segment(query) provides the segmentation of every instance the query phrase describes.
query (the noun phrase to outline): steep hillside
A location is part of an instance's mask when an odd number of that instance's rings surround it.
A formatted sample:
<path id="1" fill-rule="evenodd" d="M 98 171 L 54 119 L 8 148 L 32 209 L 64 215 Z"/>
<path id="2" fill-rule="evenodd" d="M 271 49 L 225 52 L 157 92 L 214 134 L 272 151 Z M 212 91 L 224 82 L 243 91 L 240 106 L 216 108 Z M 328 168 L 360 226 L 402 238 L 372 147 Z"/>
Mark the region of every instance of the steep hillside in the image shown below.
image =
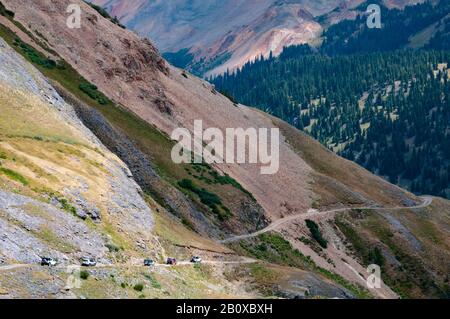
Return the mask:
<path id="1" fill-rule="evenodd" d="M 98 0 L 93 2 L 103 6 L 110 11 L 112 16 L 117 16 L 123 23 L 140 34 L 151 38 L 170 61 L 179 66 L 201 75 L 206 73 L 211 74 L 221 73 L 228 68 L 233 69 L 261 55 L 268 56 L 271 50 L 276 55 L 280 53 L 283 47 L 289 45 L 315 42 L 321 32 L 321 26 L 315 22 L 312 17 L 331 11 L 340 0 L 311 1 L 299 0 L 228 1 L 170 1 L 136 1 L 132 3 L 125 1 L 112 1 Z"/>
<path id="2" fill-rule="evenodd" d="M 200 298 L 259 297 L 274 294 L 281 296 L 305 296 L 306 287 L 315 286 L 308 296 L 340 297 L 345 298 L 353 296 L 351 292 L 321 275 L 309 271 L 256 263 L 252 260 L 242 258 L 226 247 L 192 231 L 195 226 L 199 232 L 214 233 L 214 225 L 206 224 L 204 231 L 200 220 L 195 223 L 173 217 L 170 212 L 178 215 L 190 209 L 198 216 L 202 213 L 194 210 L 195 204 L 163 183 L 150 165 L 161 163 L 156 152 L 151 164 L 134 144 L 143 139 L 136 131 L 132 141 L 118 128 L 120 124 L 125 131 L 128 122 L 149 140 L 147 145 L 170 149 L 172 144 L 162 133 L 108 102 L 112 112 L 105 112 L 112 125 L 95 109 L 96 101 L 88 97 L 88 105 L 69 92 L 78 81 L 85 81 L 67 64 L 53 53 L 58 61 L 46 58 L 38 53 L 50 49 L 46 46 L 39 47 L 39 51 L 19 40 L 12 31 L 1 25 L 0 35 L 28 60 L 52 78 L 60 80 L 52 85 L 1 39 L 0 48 L 0 106 L 2 113 L 0 120 L 1 136 L 0 157 L 0 224 L 2 235 L 0 242 L 0 295 L 4 298 L 168 298 Z M 163 185 L 164 199 L 152 192 L 156 201 L 149 195 L 144 195 L 133 179 L 134 178 L 144 187 Z M 94 133 L 128 163 L 133 171 L 133 176 L 125 165 L 114 155 L 82 124 L 77 115 L 92 129 Z M 81 256 L 91 256 L 99 262 L 96 268 L 77 270 Z M 37 47 L 40 41 L 25 30 L 8 23 L 17 33 Z M 58 259 L 58 266 L 49 268 L 38 266 L 43 255 Z M 203 255 L 205 265 L 193 267 L 188 261 L 193 254 Z M 163 263 L 167 256 L 176 256 L 180 265 L 169 270 Z M 158 263 L 153 270 L 142 267 L 143 258 L 152 258 Z M 220 178 L 221 184 L 226 188 L 231 179 Z M 80 275 L 83 279 L 79 288 L 75 282 Z M 234 186 L 226 190 L 235 197 Z M 102 103 L 106 101 L 106 97 L 98 93 Z M 241 216 L 248 208 L 240 209 Z M 170 156 L 164 153 L 158 156 Z"/>
<path id="3" fill-rule="evenodd" d="M 38 72 L 15 53 L 4 41 L 0 38 L 0 102 L 2 114 L 0 118 L 1 135 L 0 140 L 0 225 L 2 236 L 0 243 L 0 256 L 3 263 L 8 262 L 19 264 L 38 264 L 44 255 L 59 259 L 62 265 L 74 264 L 83 256 L 92 256 L 105 265 L 110 265 L 118 258 L 128 259 L 134 256 L 150 254 L 156 257 L 162 253 L 152 232 L 155 223 L 151 212 L 141 195 L 140 188 L 131 178 L 128 168 L 102 145 L 94 135 L 82 125 L 71 106 L 67 104 Z M 44 293 L 39 287 L 24 285 L 22 293 L 30 295 Z M 51 294 L 60 294 L 56 287 L 50 286 L 42 289 L 49 289 Z M 17 277 L 16 286 L 28 279 Z M 20 296 L 21 292 L 7 290 L 13 296 Z"/>
<path id="4" fill-rule="evenodd" d="M 226 92 L 242 103 L 254 105 L 293 124 L 311 135 L 329 148 L 375 173 L 418 194 L 430 194 L 450 198 L 450 192 L 448 131 L 450 123 L 448 101 L 449 87 L 447 66 L 450 61 L 450 54 L 446 52 L 422 51 L 398 51 L 386 53 L 330 57 L 312 52 L 303 47 L 292 47 L 285 50 L 280 57 L 246 65 L 240 72 L 219 77 L 213 81 L 218 89 Z"/>
<path id="5" fill-rule="evenodd" d="M 222 261 L 213 260 L 205 267 L 214 266 L 212 270 L 200 273 L 227 280 L 225 289 L 217 288 L 215 295 L 227 296 L 238 278 L 270 288 L 269 295 L 273 294 L 274 286 L 282 291 L 281 295 L 290 296 L 285 284 L 300 280 L 302 288 L 315 295 L 396 298 L 398 294 L 420 296 L 443 296 L 446 272 L 442 270 L 448 263 L 448 237 L 443 236 L 448 230 L 448 202 L 419 198 L 373 175 L 354 164 L 338 157 L 295 129 L 256 110 L 234 103 L 220 94 L 208 83 L 165 64 L 151 44 L 99 15 L 96 11 L 81 2 L 83 17 L 81 31 L 66 28 L 66 7 L 71 1 L 60 1 L 56 4 L 43 0 L 33 2 L 1 0 L 29 34 L 60 57 L 63 68 L 47 69 L 41 59 L 32 61 L 45 74 L 58 83 L 58 91 L 76 107 L 77 113 L 96 135 L 130 167 L 136 180 L 147 193 L 148 201 L 157 213 L 156 232 L 168 254 L 186 255 L 200 251 L 208 256 L 220 255 Z M 436 288 L 429 291 L 421 288 L 421 282 L 408 286 L 394 286 L 396 293 L 384 284 L 380 290 L 366 291 L 364 260 L 341 242 L 333 217 L 353 207 L 363 207 L 377 216 L 384 212 L 388 220 L 394 211 L 402 209 L 406 212 L 428 213 L 428 220 L 432 221 L 437 240 L 426 242 L 436 251 L 442 251 L 440 263 L 424 254 L 415 256 L 409 249 L 418 241 L 427 240 L 426 235 L 410 237 L 411 217 L 386 225 L 404 246 L 401 250 L 383 243 L 382 235 L 375 233 L 372 245 L 384 247 L 383 256 L 394 256 L 392 267 L 405 265 L 404 273 L 408 276 L 416 275 L 408 263 L 412 255 L 422 264 L 430 265 L 422 276 Z M 195 119 L 203 120 L 204 128 L 249 127 L 279 127 L 282 132 L 279 173 L 271 176 L 262 175 L 255 165 L 233 164 L 209 166 L 177 166 L 170 160 L 170 150 L 173 144 L 168 137 L 175 127 L 185 127 L 191 130 Z M 314 219 L 329 244 L 325 250 L 317 246 L 314 235 L 307 230 L 304 218 Z M 173 292 L 172 296 L 182 296 L 201 275 L 188 266 L 181 275 L 189 279 L 188 284 Z M 239 254 L 275 264 L 246 264 Z M 204 199 L 205 191 L 211 197 L 221 199 L 213 208 Z M 386 278 L 395 284 L 399 271 L 386 274 Z M 210 292 L 199 284 L 194 292 L 202 296 Z M 240 266 L 227 270 L 226 257 Z M 14 37 L 3 28 L 6 41 L 14 42 Z M 305 281 L 306 273 L 313 276 L 315 284 Z M 17 45 L 17 51 L 26 56 L 28 51 Z M 260 235 L 254 230 L 268 229 Z M 152 296 L 156 291 L 149 289 L 146 293 Z M 426 225 L 418 228 L 419 232 L 426 230 Z M 179 183 L 187 178 L 192 182 Z M 282 218 L 289 218 L 285 225 Z M 250 273 L 252 278 L 242 276 Z M 400 252 L 406 259 L 397 256 Z"/>
<path id="6" fill-rule="evenodd" d="M 185 68 L 198 75 L 214 75 L 224 73 L 227 69 L 233 70 L 261 56 L 268 57 L 271 51 L 273 55 L 278 56 L 284 47 L 307 43 L 314 45 L 320 45 L 323 28 L 345 19 L 354 19 L 363 12 L 374 1 L 358 0 L 281 0 L 245 1 L 241 0 L 227 1 L 153 1 L 96 0 L 92 2 L 103 7 L 134 31 L 152 39 L 170 62 L 178 67 Z M 381 2 L 389 9 L 403 9 L 408 5 L 420 3 L 424 0 L 385 0 Z"/>
<path id="7" fill-rule="evenodd" d="M 82 124 L 77 115 L 89 123 L 96 120 L 96 132 L 115 133 L 121 147 L 129 146 L 127 155 L 139 157 L 128 140 L 110 128 L 99 112 L 89 118 L 81 116 L 86 110 L 80 101 L 68 95 L 63 99 L 59 93 L 70 94 L 58 85 L 57 90 L 32 66 L 16 53 L 2 38 L 12 41 L 10 31 L 3 27 L 0 31 L 0 170 L 0 294 L 2 298 L 183 298 L 200 298 L 261 297 L 260 291 L 288 291 L 292 294 L 302 294 L 304 290 L 293 285 L 300 283 L 305 287 L 313 284 L 317 287 L 312 295 L 349 297 L 351 293 L 322 277 L 303 270 L 285 269 L 272 266 L 269 271 L 262 265 L 243 259 L 225 247 L 195 233 L 188 229 L 142 190 L 133 180 L 133 175 L 120 159 L 114 155 Z M 96 268 L 79 270 L 80 257 L 94 257 L 98 263 Z M 180 267 L 172 270 L 162 264 L 167 256 L 175 256 L 180 259 Z M 206 264 L 194 268 L 187 263 L 192 254 L 202 254 Z M 56 267 L 40 267 L 41 257 L 53 257 L 59 262 Z M 142 267 L 143 258 L 151 258 L 159 263 L 155 269 L 149 270 Z M 270 276 L 267 280 L 259 274 L 262 270 L 263 274 L 270 271 Z M 277 278 L 283 278 L 283 287 L 278 288 Z M 20 51 L 26 45 L 22 43 L 15 48 Z M 66 70 L 58 60 L 59 71 Z M 246 273 L 235 278 L 234 272 Z M 75 281 L 83 277 L 79 287 Z M 45 69 L 54 63 L 45 63 Z M 28 52 L 33 52 L 31 47 L 26 47 Z M 48 69 L 57 72 L 56 67 Z"/>

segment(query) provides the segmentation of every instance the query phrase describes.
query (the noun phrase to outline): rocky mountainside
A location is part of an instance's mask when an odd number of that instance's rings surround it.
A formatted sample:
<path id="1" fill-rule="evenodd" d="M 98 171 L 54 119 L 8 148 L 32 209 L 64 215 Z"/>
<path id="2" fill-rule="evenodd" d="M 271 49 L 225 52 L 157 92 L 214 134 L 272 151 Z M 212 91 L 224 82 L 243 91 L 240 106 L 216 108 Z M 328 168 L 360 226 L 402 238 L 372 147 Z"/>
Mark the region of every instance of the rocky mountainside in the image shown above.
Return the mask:
<path id="1" fill-rule="evenodd" d="M 307 43 L 314 45 L 320 44 L 320 37 L 324 26 L 346 19 L 353 19 L 358 15 L 356 8 L 367 0 L 266 0 L 252 1 L 244 0 L 222 1 L 213 0 L 203 1 L 157 1 L 135 0 L 131 1 L 119 0 L 94 0 L 92 2 L 105 8 L 131 29 L 153 40 L 169 61 L 179 67 L 186 68 L 197 75 L 214 75 L 224 73 L 227 69 L 232 70 L 262 55 L 268 57 L 271 51 L 273 55 L 278 56 L 284 47 Z M 382 2 L 388 7 L 402 9 L 407 5 L 423 2 L 423 0 L 386 0 Z"/>
<path id="2" fill-rule="evenodd" d="M 116 210 L 99 206 L 101 219 L 94 223 L 93 229 L 112 233 L 113 245 L 107 245 L 112 267 L 96 268 L 90 272 L 94 278 L 73 291 L 74 295 L 137 297 L 141 294 L 133 286 L 142 282 L 144 297 L 261 296 L 302 296 L 395 298 L 399 296 L 445 296 L 449 261 L 449 225 L 450 203 L 441 199 L 419 198 L 375 176 L 353 163 L 339 158 L 308 137 L 287 124 L 249 107 L 234 103 L 219 93 L 208 83 L 167 64 L 150 42 L 104 18 L 84 2 L 71 0 L 51 1 L 2 0 L 3 5 L 14 14 L 2 17 L 13 24 L 1 23 L 0 36 L 11 46 L 50 79 L 58 95 L 68 102 L 82 122 L 109 151 L 99 147 L 102 154 L 114 154 L 129 167 L 131 174 L 123 173 L 137 182 L 144 193 L 147 208 L 139 204 L 127 214 L 127 195 L 117 218 L 107 223 L 102 222 Z M 280 169 L 274 176 L 261 175 L 259 167 L 248 164 L 206 165 L 175 165 L 170 157 L 173 142 L 169 138 L 174 128 L 185 127 L 192 132 L 194 120 L 202 119 L 204 127 L 279 128 L 281 132 Z M 184 260 L 194 253 L 204 255 L 205 265 L 193 268 L 185 261 L 175 268 L 159 267 L 153 274 L 138 267 L 148 254 L 160 262 L 169 255 Z M 23 268 L 1 267 L 0 287 L 11 294 L 16 283 L 12 278 L 27 278 L 35 273 L 25 259 Z M 376 262 L 382 266 L 385 282 L 380 289 L 369 291 L 366 286 L 367 265 Z M 66 7 L 73 2 L 79 4 L 83 11 L 81 29 L 68 29 Z M 3 192 L 10 192 L 29 172 L 17 170 L 18 175 L 5 170 Z M 136 218 L 137 211 L 148 210 L 147 219 L 153 216 L 154 226 L 141 235 L 147 224 Z M 7 207 L 4 212 L 15 217 L 14 207 Z M 75 206 L 78 197 L 74 196 L 66 203 Z M 88 219 L 79 222 L 91 227 L 93 223 Z M 21 196 L 30 196 L 25 184 Z M 106 186 L 105 191 L 109 196 L 116 193 Z M 50 207 L 43 206 L 46 213 L 53 215 Z M 20 117 L 28 113 L 17 107 Z M 15 224 L 2 217 L 10 228 Z M 8 169 L 16 171 L 13 160 Z M 16 261 L 8 256 L 7 265 Z M 31 138 L 32 143 L 47 142 Z M 34 41 L 27 41 L 21 31 Z M 63 276 L 46 272 L 46 276 Z"/>
<path id="3" fill-rule="evenodd" d="M 145 1 L 97 0 L 93 3 L 104 6 L 110 11 L 112 16 L 116 16 L 130 28 L 152 39 L 163 53 L 170 53 L 168 57 L 180 66 L 184 64 L 199 74 L 222 72 L 228 68 L 232 69 L 263 54 L 267 56 L 272 50 L 276 55 L 287 45 L 309 43 L 318 38 L 321 32 L 321 26 L 313 20 L 314 16 L 321 15 L 334 9 L 340 0 L 311 1 L 299 0 L 271 0 L 249 1 L 238 0 L 228 1 Z"/>

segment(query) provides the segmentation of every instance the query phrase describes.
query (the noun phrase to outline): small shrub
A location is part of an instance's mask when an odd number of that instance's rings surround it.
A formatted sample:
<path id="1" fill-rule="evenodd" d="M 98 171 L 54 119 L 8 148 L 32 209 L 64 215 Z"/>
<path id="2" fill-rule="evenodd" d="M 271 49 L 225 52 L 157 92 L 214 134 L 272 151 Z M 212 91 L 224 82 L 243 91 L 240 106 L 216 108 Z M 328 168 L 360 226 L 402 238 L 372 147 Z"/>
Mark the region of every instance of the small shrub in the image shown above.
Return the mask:
<path id="1" fill-rule="evenodd" d="M 44 138 L 41 136 L 33 136 L 33 139 L 39 141 L 44 141 Z"/>
<path id="2" fill-rule="evenodd" d="M 145 284 L 139 283 L 135 285 L 134 285 L 133 289 L 139 292 L 142 292 L 144 289 L 144 285 Z"/>
<path id="3" fill-rule="evenodd" d="M 90 275 L 88 271 L 84 270 L 83 269 L 80 273 L 80 277 L 82 280 L 86 280 L 88 279 Z"/>
<path id="4" fill-rule="evenodd" d="M 15 15 L 14 12 L 9 10 L 5 8 L 3 4 L 0 1 L 0 15 L 4 16 L 8 18 L 14 18 Z"/>
<path id="5" fill-rule="evenodd" d="M 323 237 L 319 228 L 319 227 L 314 221 L 310 220 L 306 220 L 305 222 L 311 233 L 313 238 L 317 241 L 320 246 L 325 249 L 328 247 L 328 243 Z"/>
<path id="6" fill-rule="evenodd" d="M 82 82 L 79 86 L 80 90 L 87 95 L 92 99 L 96 101 L 101 105 L 105 105 L 108 104 L 108 99 L 100 92 L 98 90 L 97 86 L 94 85 L 88 82 Z"/>

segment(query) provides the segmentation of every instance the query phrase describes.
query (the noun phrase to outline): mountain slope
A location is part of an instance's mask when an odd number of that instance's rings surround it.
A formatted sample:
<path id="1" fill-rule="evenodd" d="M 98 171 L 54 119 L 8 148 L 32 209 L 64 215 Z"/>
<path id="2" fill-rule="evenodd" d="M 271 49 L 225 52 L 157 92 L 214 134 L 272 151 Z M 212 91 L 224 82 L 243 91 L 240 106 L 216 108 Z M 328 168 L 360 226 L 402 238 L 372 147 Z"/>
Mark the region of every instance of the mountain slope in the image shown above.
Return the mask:
<path id="1" fill-rule="evenodd" d="M 388 51 L 405 48 L 422 48 L 439 49 L 439 45 L 433 46 L 431 40 L 436 34 L 443 31 L 446 18 L 450 12 L 450 6 L 448 1 L 428 1 L 406 2 L 407 4 L 417 4 L 404 7 L 400 5 L 388 2 L 379 1 L 381 8 L 382 29 L 370 29 L 366 27 L 367 16 L 365 4 L 347 10 L 333 12 L 320 18 L 323 24 L 330 25 L 323 34 L 324 40 L 321 50 L 326 54 L 348 54 L 362 52 L 366 53 L 384 51 Z M 337 23 L 342 19 L 336 19 L 341 15 L 352 19 Z"/>
<path id="2" fill-rule="evenodd" d="M 237 105 L 218 93 L 206 82 L 165 64 L 148 42 L 102 18 L 92 9 L 80 2 L 84 12 L 81 30 L 71 30 L 65 27 L 65 7 L 70 1 L 60 1 L 57 5 L 41 0 L 25 7 L 25 1 L 1 1 L 15 13 L 15 17 L 32 35 L 45 43 L 88 81 L 97 85 L 96 94 L 83 95 L 78 86 L 60 80 L 67 70 L 44 71 L 49 77 L 60 82 L 64 89 L 84 103 L 88 110 L 95 110 L 107 119 L 107 124 L 120 132 L 144 154 L 171 191 L 149 193 L 149 197 L 155 196 L 154 205 L 162 219 L 169 219 L 168 211 L 180 218 L 186 210 L 169 198 L 172 192 L 179 190 L 190 205 L 199 199 L 177 183 L 181 178 L 190 178 L 195 184 L 203 182 L 196 172 L 190 171 L 190 177 L 184 177 L 187 171 L 195 168 L 173 166 L 170 156 L 171 144 L 167 136 L 177 127 L 192 128 L 194 119 L 202 119 L 205 127 L 278 127 L 282 130 L 281 159 L 282 165 L 278 174 L 271 176 L 261 176 L 258 166 L 237 164 L 217 165 L 202 174 L 226 173 L 236 181 L 225 185 L 203 184 L 207 192 L 217 192 L 223 203 L 227 200 L 233 214 L 230 220 L 221 221 L 213 216 L 213 210 L 198 205 L 184 226 L 198 231 L 204 237 L 202 245 L 214 246 L 211 254 L 220 249 L 229 254 L 244 253 L 263 260 L 312 272 L 324 282 L 334 281 L 358 296 L 367 296 L 364 286 L 366 273 L 363 262 L 351 254 L 349 248 L 334 243 L 337 231 L 330 220 L 316 220 L 330 244 L 326 249 L 318 248 L 303 222 L 295 221 L 287 228 L 277 229 L 269 236 L 258 238 L 265 246 L 252 242 L 241 242 L 234 253 L 209 242 L 208 236 L 214 239 L 228 238 L 231 232 L 238 234 L 249 233 L 249 223 L 258 228 L 286 216 L 305 213 L 313 207 L 319 209 L 368 206 L 405 207 L 405 211 L 420 214 L 427 212 L 428 220 L 443 219 L 437 227 L 439 234 L 448 231 L 448 201 L 438 201 L 440 206 L 435 205 L 408 210 L 408 206 L 419 206 L 423 200 L 386 182 L 354 164 L 336 156 L 306 136 L 284 123 L 248 107 Z M 448 265 L 448 238 L 439 235 L 433 245 L 434 249 L 442 251 L 440 263 L 424 254 L 416 255 L 419 262 L 428 265 L 426 274 L 436 289 L 428 292 L 415 283 L 412 287 L 402 287 L 404 296 L 413 291 L 418 296 L 440 296 L 446 273 L 439 269 Z M 163 245 L 171 241 L 170 253 L 191 254 L 200 240 L 190 232 L 197 243 L 185 235 L 187 231 L 165 226 L 159 230 Z M 235 198 L 252 198 L 261 209 L 262 223 L 255 225 L 255 219 L 247 221 L 241 218 L 246 206 L 236 205 Z M 406 230 L 412 225 L 401 221 L 402 229 L 395 223 L 386 225 L 404 245 L 401 252 L 408 256 L 417 252 L 407 250 L 415 244 Z M 143 169 L 140 174 L 150 173 L 150 167 L 142 167 L 139 156 L 129 158 L 115 145 L 109 145 L 138 174 L 137 166 Z M 377 298 L 393 298 L 399 295 L 384 285 L 381 290 L 371 291 Z M 383 245 L 383 254 L 390 256 L 396 252 L 393 247 Z M 197 228 L 202 219 L 208 221 L 209 231 Z M 374 245 L 382 245 L 381 235 L 373 236 Z M 394 283 L 399 271 L 387 274 Z M 81 116 L 89 127 L 89 117 Z M 228 193 L 236 188 L 238 196 Z M 169 225 L 176 224 L 176 220 L 170 219 Z M 406 270 L 407 275 L 415 275 L 411 270 Z M 97 133 L 104 142 L 108 138 Z M 142 188 L 148 187 L 141 180 Z"/>
<path id="3" fill-rule="evenodd" d="M 131 179 L 129 170 L 118 158 L 107 150 L 98 140 L 78 119 L 72 107 L 65 102 L 38 72 L 15 53 L 4 41 L 0 38 L 0 102 L 2 113 L 0 120 L 1 134 L 0 151 L 1 155 L 0 172 L 0 225 L 2 236 L 0 243 L 0 255 L 2 262 L 12 262 L 20 264 L 37 264 L 44 255 L 58 258 L 62 264 L 71 265 L 84 255 L 95 256 L 101 264 L 109 265 L 118 257 L 106 247 L 125 247 L 129 249 L 123 255 L 148 254 L 151 246 L 154 254 L 161 254 L 152 232 L 154 222 L 151 211 L 141 196 L 139 186 Z M 38 288 L 27 285 L 22 292 L 28 294 L 45 293 Z M 51 283 L 47 288 L 51 294 L 64 295 Z M 20 296 L 20 291 L 7 290 L 13 296 Z M 16 278 L 16 283 L 26 279 Z"/>
<path id="4" fill-rule="evenodd" d="M 304 296 L 306 286 L 316 286 L 309 296 L 352 297 L 352 293 L 322 276 L 306 270 L 260 265 L 239 257 L 229 249 L 188 229 L 148 195 L 144 197 L 127 167 L 114 155 L 82 124 L 77 115 L 89 126 L 94 128 L 94 133 L 128 162 L 145 190 L 149 181 L 156 183 L 157 176 L 133 144 L 122 132 L 111 126 L 102 115 L 70 93 L 63 85 L 71 87 L 82 77 L 69 75 L 74 71 L 52 51 L 58 61 L 47 59 L 14 35 L 11 31 L 0 24 L 0 37 L 13 44 L 14 48 L 43 72 L 57 77 L 61 82 L 50 85 L 40 73 L 0 39 L 0 107 L 3 115 L 0 119 L 1 136 L 0 157 L 0 227 L 2 234 L 0 241 L 0 295 L 4 298 L 140 298 L 144 297 L 155 298 L 200 298 L 261 297 L 258 290 L 267 291 L 269 286 L 276 293 Z M 181 266 L 169 269 L 160 264 L 150 271 L 141 266 L 143 258 L 150 258 L 162 263 L 167 256 L 177 256 Z M 73 285 L 80 274 L 78 266 L 80 257 L 87 255 L 96 258 L 99 263 L 97 268 L 83 269 L 84 278 L 80 286 Z M 157 131 L 144 126 L 129 113 L 122 111 L 120 118 L 128 118 L 137 128 L 158 136 Z M 50 256 L 58 259 L 58 266 L 53 268 L 39 267 L 42 256 Z M 205 265 L 193 268 L 188 261 L 192 254 L 203 255 Z M 30 32 L 24 39 L 37 46 L 39 41 Z M 161 134 L 155 144 L 168 143 Z M 165 187 L 165 200 L 173 200 Z M 268 279 L 261 277 L 260 272 L 271 275 Z M 46 46 L 38 48 L 44 52 L 50 49 Z M 242 272 L 237 278 L 233 277 L 233 272 Z M 143 290 L 136 290 L 136 285 L 142 285 Z M 282 278 L 284 287 L 277 286 Z M 233 189 L 227 189 L 233 197 Z"/>
<path id="5" fill-rule="evenodd" d="M 339 1 L 335 0 L 317 1 L 292 0 L 234 1 L 173 1 L 169 2 L 163 1 L 136 1 L 131 4 L 126 1 L 112 1 L 98 0 L 93 2 L 104 6 L 110 11 L 112 16 L 116 16 L 128 26 L 142 35 L 149 36 L 163 52 L 172 53 L 166 55 L 172 62 L 176 62 L 178 66 L 188 68 L 195 73 L 202 74 L 211 74 L 220 73 L 228 68 L 233 69 L 261 55 L 268 56 L 271 50 L 277 55 L 284 46 L 295 44 L 310 43 L 317 39 L 321 31 L 321 26 L 312 20 L 314 16 L 328 12 L 335 7 Z"/>
<path id="6" fill-rule="evenodd" d="M 170 62 L 179 67 L 186 68 L 197 75 L 215 75 L 223 73 L 228 69 L 234 70 L 249 61 L 253 61 L 260 56 L 269 57 L 271 50 L 275 56 L 279 55 L 284 47 L 307 43 L 314 45 L 320 44 L 320 38 L 324 27 L 345 19 L 353 19 L 360 14 L 360 9 L 364 12 L 369 2 L 364 0 L 328 0 L 314 1 L 308 0 L 218 1 L 214 0 L 204 1 L 153 1 L 137 0 L 133 1 L 115 0 L 96 0 L 92 3 L 102 6 L 133 30 L 152 39 Z M 384 0 L 383 4 L 389 8 L 403 9 L 405 6 L 423 2 L 423 0 Z"/>
<path id="7" fill-rule="evenodd" d="M 243 103 L 258 105 L 262 109 L 288 121 L 297 127 L 307 132 L 331 149 L 360 164 L 377 174 L 420 194 L 432 194 L 446 197 L 450 196 L 450 181 L 448 175 L 448 127 L 449 123 L 448 102 L 448 65 L 450 58 L 448 52 L 425 52 L 398 51 L 390 53 L 332 57 L 320 54 L 309 53 L 301 47 L 287 49 L 280 58 L 258 62 L 252 65 L 246 65 L 238 74 L 221 76 L 214 81 L 218 89 L 227 92 Z"/>
<path id="8" fill-rule="evenodd" d="M 183 227 L 179 221 L 170 217 L 164 209 L 143 193 L 126 165 L 105 147 L 93 133 L 86 128 L 77 116 L 82 106 L 60 96 L 61 86 L 56 89 L 38 71 L 5 42 L 3 38 L 19 43 L 8 30 L 0 26 L 0 166 L 0 294 L 2 298 L 136 298 L 145 296 L 153 298 L 182 297 L 200 298 L 256 297 L 261 296 L 255 287 L 248 287 L 248 293 L 242 289 L 240 280 L 247 280 L 258 287 L 259 282 L 250 275 L 244 276 L 232 282 L 223 275 L 238 266 L 246 270 L 248 262 L 240 265 L 238 257 L 228 249 Z M 143 259 L 148 257 L 162 263 L 169 253 L 187 261 L 191 253 L 201 253 L 206 258 L 223 258 L 222 261 L 194 269 L 186 267 L 172 270 L 161 266 L 151 272 L 141 266 Z M 345 291 L 337 285 L 306 271 L 289 270 L 283 274 L 306 284 L 312 280 L 322 287 L 325 296 L 329 290 L 334 294 L 345 296 Z M 79 269 L 79 258 L 89 256 L 97 260 L 98 267 Z M 40 267 L 41 258 L 49 256 L 58 260 L 57 267 Z M 144 290 L 138 291 L 132 287 L 141 283 Z M 81 270 L 84 275 L 79 287 L 75 281 L 81 278 Z M 14 47 L 21 52 L 24 42 Z M 108 130 L 98 122 L 97 129 Z M 59 70 L 69 67 L 59 64 Z M 55 67 L 46 70 L 57 72 Z M 26 47 L 28 52 L 33 52 L 31 47 Z M 234 259 L 229 265 L 226 259 Z M 54 64 L 48 63 L 44 69 Z"/>

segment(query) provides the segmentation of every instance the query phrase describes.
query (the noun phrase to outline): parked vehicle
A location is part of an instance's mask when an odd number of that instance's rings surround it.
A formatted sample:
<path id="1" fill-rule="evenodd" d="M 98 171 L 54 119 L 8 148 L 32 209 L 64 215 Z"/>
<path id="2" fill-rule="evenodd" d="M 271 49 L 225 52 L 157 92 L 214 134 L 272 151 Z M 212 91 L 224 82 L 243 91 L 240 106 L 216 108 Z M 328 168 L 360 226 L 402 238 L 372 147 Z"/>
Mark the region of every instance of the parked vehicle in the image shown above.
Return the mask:
<path id="1" fill-rule="evenodd" d="M 155 261 L 150 259 L 145 259 L 144 262 L 144 266 L 149 267 L 153 267 L 155 265 Z"/>
<path id="2" fill-rule="evenodd" d="M 171 257 L 167 258 L 167 260 L 166 264 L 169 265 L 176 265 L 177 263 L 176 259 L 174 258 L 169 258 Z"/>
<path id="3" fill-rule="evenodd" d="M 191 263 L 194 263 L 198 264 L 202 262 L 202 258 L 198 256 L 193 256 L 191 259 Z"/>
<path id="4" fill-rule="evenodd" d="M 97 264 L 96 260 L 94 258 L 88 257 L 84 257 L 82 258 L 81 259 L 81 265 L 85 267 L 95 267 Z"/>
<path id="5" fill-rule="evenodd" d="M 50 257 L 42 257 L 41 260 L 41 266 L 48 266 L 52 267 L 57 265 L 57 260 Z"/>

